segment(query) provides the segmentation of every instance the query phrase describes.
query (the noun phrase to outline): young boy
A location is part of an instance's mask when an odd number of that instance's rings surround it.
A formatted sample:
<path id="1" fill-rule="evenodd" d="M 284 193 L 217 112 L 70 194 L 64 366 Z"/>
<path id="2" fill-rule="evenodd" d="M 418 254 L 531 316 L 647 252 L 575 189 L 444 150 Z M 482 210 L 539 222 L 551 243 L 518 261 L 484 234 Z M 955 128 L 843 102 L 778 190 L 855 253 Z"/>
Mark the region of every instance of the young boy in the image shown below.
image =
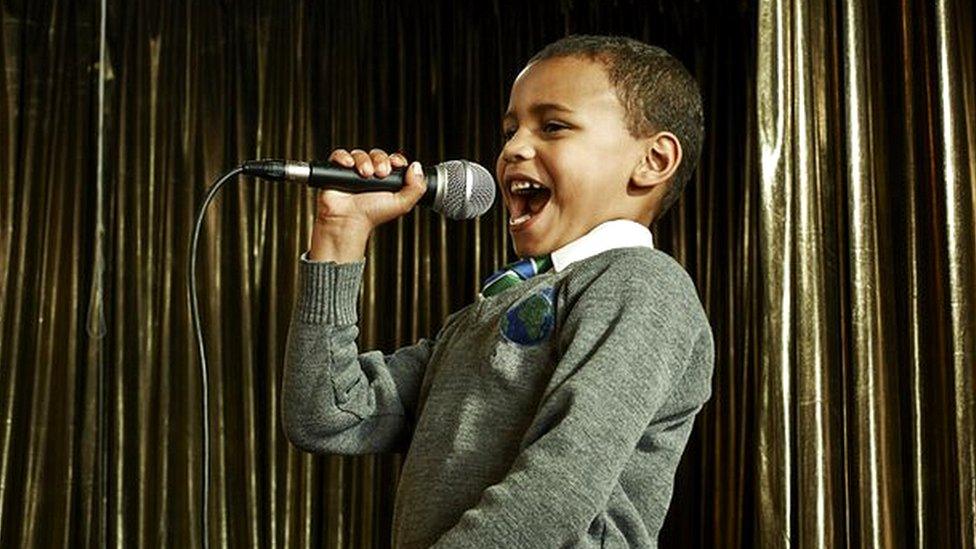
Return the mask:
<path id="1" fill-rule="evenodd" d="M 435 337 L 387 354 L 357 351 L 357 300 L 368 236 L 375 226 L 409 212 L 425 191 L 419 164 L 411 163 L 404 188 L 398 194 L 321 192 L 310 249 L 300 260 L 300 284 L 289 336 L 283 386 L 283 422 L 289 440 L 306 451 L 345 454 L 407 452 L 396 495 L 392 534 L 394 547 L 654 547 L 671 498 L 675 470 L 698 411 L 710 396 L 714 353 L 711 330 L 691 280 L 678 263 L 653 247 L 649 225 L 674 202 L 697 164 L 702 139 L 702 108 L 697 84 L 680 63 L 664 51 L 625 37 L 572 36 L 551 44 L 536 55 L 515 79 L 503 125 L 506 140 L 495 167 L 516 252 L 526 259 L 507 275 L 492 276 L 476 302 L 449 316 Z M 367 175 L 383 176 L 408 162 L 402 155 L 339 149 L 329 159 Z"/>

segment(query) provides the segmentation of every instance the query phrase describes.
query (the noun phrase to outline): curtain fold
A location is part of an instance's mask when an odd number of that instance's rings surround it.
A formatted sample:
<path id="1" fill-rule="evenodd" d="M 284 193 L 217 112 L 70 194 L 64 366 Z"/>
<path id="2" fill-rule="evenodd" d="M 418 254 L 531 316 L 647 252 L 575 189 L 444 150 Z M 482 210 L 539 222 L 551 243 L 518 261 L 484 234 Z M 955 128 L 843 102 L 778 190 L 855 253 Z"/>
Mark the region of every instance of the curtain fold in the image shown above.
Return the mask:
<path id="1" fill-rule="evenodd" d="M 935 17 L 938 76 L 937 80 L 939 136 L 937 142 L 941 158 L 940 168 L 945 182 L 945 226 L 948 272 L 949 311 L 951 332 L 951 399 L 953 406 L 954 459 L 959 488 L 956 498 L 960 514 L 959 536 L 965 543 L 976 544 L 976 416 L 976 304 L 973 299 L 976 285 L 976 192 L 973 185 L 976 180 L 976 104 L 974 80 L 976 73 L 973 36 L 974 26 L 974 12 L 972 4 L 942 1 L 937 2 Z"/>
<path id="2" fill-rule="evenodd" d="M 380 147 L 429 164 L 463 157 L 493 168 L 510 84 L 531 54 L 566 33 L 624 34 L 666 47 L 686 64 L 702 85 L 707 132 L 700 166 L 679 204 L 653 227 L 656 245 L 682 263 L 695 281 L 716 335 L 713 396 L 699 416 L 679 469 L 660 545 L 686 547 L 866 546 L 976 547 L 976 80 L 973 5 L 963 0 L 881 2 L 768 0 L 726 2 L 548 1 L 517 6 L 502 2 L 169 2 L 105 0 L 105 41 L 101 41 L 102 3 L 91 0 L 0 0 L 0 546 L 194 546 L 200 544 L 201 384 L 185 281 L 193 216 L 211 182 L 246 158 L 323 159 L 334 147 Z M 278 389 L 300 254 L 307 248 L 315 195 L 301 187 L 241 179 L 224 187 L 207 214 L 197 258 L 200 300 L 208 359 L 212 472 L 209 526 L 212 544 L 223 547 L 386 547 L 402 455 L 318 456 L 296 451 L 282 435 Z M 455 222 L 421 209 L 377 229 L 369 244 L 361 297 L 360 347 L 389 351 L 435 333 L 445 316 L 473 301 L 482 277 L 514 258 L 501 201 L 477 221 Z"/>
<path id="3" fill-rule="evenodd" d="M 879 3 L 850 0 L 841 3 L 768 1 L 759 4 L 758 117 L 764 216 L 761 221 L 765 270 L 764 375 L 759 391 L 760 470 L 758 490 L 765 504 L 759 514 L 758 533 L 763 546 L 812 545 L 974 547 L 973 397 L 976 393 L 973 320 L 974 258 L 972 101 L 973 73 L 973 7 L 967 2 L 902 2 L 893 10 Z"/>

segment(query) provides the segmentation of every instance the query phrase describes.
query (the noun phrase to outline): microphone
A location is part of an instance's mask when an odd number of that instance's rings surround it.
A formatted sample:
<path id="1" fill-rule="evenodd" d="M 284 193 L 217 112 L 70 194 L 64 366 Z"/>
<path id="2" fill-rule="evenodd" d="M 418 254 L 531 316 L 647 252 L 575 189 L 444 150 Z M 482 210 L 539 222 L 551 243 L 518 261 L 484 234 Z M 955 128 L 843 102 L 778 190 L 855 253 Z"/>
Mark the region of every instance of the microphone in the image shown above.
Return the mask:
<path id="1" fill-rule="evenodd" d="M 483 214 L 492 206 L 495 198 L 495 183 L 489 172 L 479 164 L 464 160 L 450 160 L 427 168 L 425 175 L 427 189 L 419 203 L 451 219 L 460 220 L 473 218 Z M 271 180 L 284 180 L 302 182 L 311 187 L 355 193 L 380 191 L 395 192 L 403 188 L 405 167 L 393 169 L 385 178 L 361 177 L 355 169 L 336 166 L 326 162 L 300 162 L 275 159 L 248 160 L 241 166 L 244 174 Z"/>

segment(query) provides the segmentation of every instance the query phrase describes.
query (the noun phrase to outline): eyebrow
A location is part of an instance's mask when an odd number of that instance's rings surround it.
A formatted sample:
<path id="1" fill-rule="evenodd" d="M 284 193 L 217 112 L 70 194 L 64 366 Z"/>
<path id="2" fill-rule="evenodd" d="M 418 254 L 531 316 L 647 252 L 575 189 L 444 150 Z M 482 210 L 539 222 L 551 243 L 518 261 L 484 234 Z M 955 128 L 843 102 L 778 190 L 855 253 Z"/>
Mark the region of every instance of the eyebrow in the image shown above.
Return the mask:
<path id="1" fill-rule="evenodd" d="M 569 113 L 575 112 L 571 108 L 559 103 L 543 102 L 545 103 L 536 103 L 531 105 L 528 109 L 530 113 L 537 115 L 545 111 L 554 110 Z M 514 113 L 511 111 L 507 111 L 503 117 L 503 121 L 505 121 L 515 117 Z"/>

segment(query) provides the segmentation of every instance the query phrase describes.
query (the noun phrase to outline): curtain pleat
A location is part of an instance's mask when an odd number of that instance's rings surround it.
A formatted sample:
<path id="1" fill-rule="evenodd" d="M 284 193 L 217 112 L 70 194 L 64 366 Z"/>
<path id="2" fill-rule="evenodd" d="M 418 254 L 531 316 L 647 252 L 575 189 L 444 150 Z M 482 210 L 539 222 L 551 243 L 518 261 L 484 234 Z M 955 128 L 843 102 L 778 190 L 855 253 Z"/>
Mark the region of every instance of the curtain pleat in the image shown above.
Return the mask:
<path id="1" fill-rule="evenodd" d="M 664 46 L 686 64 L 702 85 L 707 133 L 700 166 L 679 203 L 652 227 L 656 245 L 682 263 L 695 281 L 716 335 L 713 396 L 699 416 L 679 468 L 660 546 L 697 547 L 976 547 L 976 55 L 973 3 L 963 0 L 881 2 L 766 0 L 714 3 L 665 0 L 507 2 L 166 2 L 105 0 L 106 40 L 100 41 L 101 1 L 0 0 L 0 546 L 196 546 L 200 545 L 201 382 L 185 281 L 192 225 L 205 191 L 218 176 L 250 158 L 324 159 L 334 147 L 397 150 L 425 164 L 465 157 L 493 169 L 510 85 L 529 56 L 566 33 L 623 34 Z M 209 541 L 219 547 L 387 547 L 402 455 L 330 456 L 299 452 L 283 437 L 279 400 L 283 352 L 296 289 L 297 257 L 307 248 L 316 195 L 300 186 L 241 178 L 225 186 L 207 213 L 198 253 L 198 286 L 209 368 L 211 459 Z M 501 201 L 477 220 L 457 222 L 422 209 L 378 228 L 369 242 L 361 299 L 360 348 L 390 351 L 434 334 L 446 316 L 472 301 L 484 276 L 514 258 Z"/>
<path id="2" fill-rule="evenodd" d="M 976 109 L 974 74 L 976 70 L 973 43 L 974 11 L 971 3 L 942 1 L 937 2 L 935 17 L 936 48 L 938 63 L 937 91 L 939 132 L 936 141 L 941 157 L 940 167 L 945 186 L 945 229 L 947 254 L 949 307 L 951 334 L 951 384 L 950 399 L 953 404 L 953 422 L 955 471 L 947 471 L 947 475 L 958 477 L 958 492 L 955 503 L 959 506 L 960 523 L 957 530 L 960 540 L 969 545 L 976 545 L 976 416 L 976 305 L 973 291 L 976 286 L 976 192 L 973 185 L 976 180 Z"/>
<path id="3" fill-rule="evenodd" d="M 972 4 L 964 2 L 902 2 L 894 10 L 880 3 L 850 0 L 838 4 L 767 1 L 759 4 L 758 110 L 764 216 L 761 222 L 766 288 L 764 383 L 759 387 L 760 475 L 757 492 L 765 498 L 757 526 L 762 545 L 974 547 L 973 441 L 974 343 L 972 297 L 974 289 L 973 191 L 974 183 L 971 111 L 973 80 Z"/>

